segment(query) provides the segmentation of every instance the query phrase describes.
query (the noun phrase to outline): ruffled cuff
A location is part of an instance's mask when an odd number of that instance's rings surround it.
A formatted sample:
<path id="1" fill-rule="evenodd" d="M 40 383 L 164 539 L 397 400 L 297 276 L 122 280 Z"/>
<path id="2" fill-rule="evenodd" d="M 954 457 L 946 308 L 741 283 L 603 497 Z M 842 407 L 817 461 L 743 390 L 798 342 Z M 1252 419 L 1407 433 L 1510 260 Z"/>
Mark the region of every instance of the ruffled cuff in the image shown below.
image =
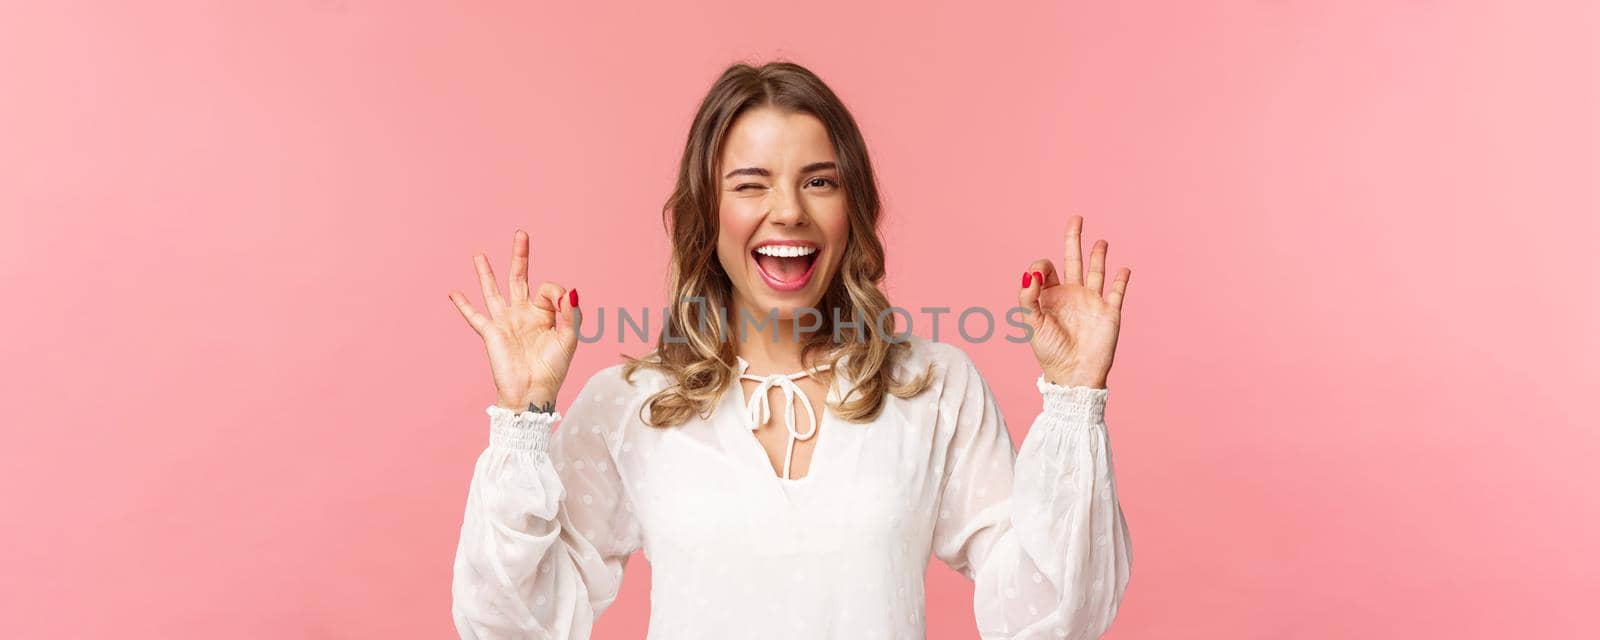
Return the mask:
<path id="1" fill-rule="evenodd" d="M 1043 397 L 1044 411 L 1069 424 L 1085 424 L 1104 423 L 1104 409 L 1110 389 L 1081 386 L 1065 386 L 1049 383 L 1042 373 L 1036 381 L 1036 386 Z"/>
<path id="2" fill-rule="evenodd" d="M 543 413 L 528 411 L 519 412 L 496 405 L 491 405 L 485 410 L 490 417 L 490 445 L 524 451 L 547 452 L 549 438 L 554 424 L 561 418 L 560 412 Z"/>

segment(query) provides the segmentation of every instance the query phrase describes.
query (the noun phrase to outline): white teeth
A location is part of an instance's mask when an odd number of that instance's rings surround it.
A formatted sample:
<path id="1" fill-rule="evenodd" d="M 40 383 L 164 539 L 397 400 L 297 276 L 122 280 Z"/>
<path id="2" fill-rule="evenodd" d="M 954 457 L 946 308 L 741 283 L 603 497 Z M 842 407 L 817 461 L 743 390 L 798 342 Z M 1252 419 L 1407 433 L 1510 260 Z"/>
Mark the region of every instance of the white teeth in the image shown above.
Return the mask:
<path id="1" fill-rule="evenodd" d="M 806 256 L 816 253 L 817 249 L 813 247 L 809 247 L 785 245 L 766 245 L 757 248 L 755 251 L 760 254 L 775 257 L 784 257 L 788 258 Z"/>

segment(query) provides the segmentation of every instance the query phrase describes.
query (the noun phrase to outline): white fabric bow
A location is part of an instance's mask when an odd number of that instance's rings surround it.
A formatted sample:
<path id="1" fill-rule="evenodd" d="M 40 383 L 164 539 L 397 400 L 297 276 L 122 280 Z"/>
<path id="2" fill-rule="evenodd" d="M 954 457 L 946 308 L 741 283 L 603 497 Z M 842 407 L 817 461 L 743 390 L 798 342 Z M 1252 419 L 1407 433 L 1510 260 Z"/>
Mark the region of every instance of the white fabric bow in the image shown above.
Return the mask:
<path id="1" fill-rule="evenodd" d="M 782 390 L 787 404 L 785 425 L 790 437 L 787 445 L 783 469 L 783 478 L 790 479 L 792 458 L 796 442 L 812 438 L 818 430 L 818 419 L 807 395 L 794 381 L 811 373 L 828 369 L 828 364 L 810 370 L 789 374 L 776 374 L 762 376 L 746 373 L 750 363 L 739 357 L 739 378 L 759 382 L 746 404 L 752 431 L 759 429 L 772 416 L 767 392 L 775 386 Z M 799 432 L 796 425 L 795 398 L 797 394 L 809 417 L 810 429 L 803 433 Z"/>

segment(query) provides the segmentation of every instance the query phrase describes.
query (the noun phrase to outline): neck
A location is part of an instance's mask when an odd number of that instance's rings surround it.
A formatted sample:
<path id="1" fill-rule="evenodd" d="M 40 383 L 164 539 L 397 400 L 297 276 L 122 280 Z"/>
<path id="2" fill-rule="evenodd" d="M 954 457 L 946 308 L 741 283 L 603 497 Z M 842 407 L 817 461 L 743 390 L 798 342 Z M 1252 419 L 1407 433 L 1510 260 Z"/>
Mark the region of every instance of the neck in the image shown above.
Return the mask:
<path id="1" fill-rule="evenodd" d="M 803 316 L 799 318 L 781 318 L 758 326 L 758 322 L 766 322 L 765 314 L 744 305 L 741 301 L 735 300 L 729 322 L 735 352 L 749 362 L 753 371 L 762 373 L 799 371 L 804 368 L 801 358 L 804 345 L 815 331 L 803 331 L 797 336 L 795 332 L 796 323 L 803 318 L 810 324 L 810 318 Z M 741 318 L 750 318 L 742 323 Z"/>

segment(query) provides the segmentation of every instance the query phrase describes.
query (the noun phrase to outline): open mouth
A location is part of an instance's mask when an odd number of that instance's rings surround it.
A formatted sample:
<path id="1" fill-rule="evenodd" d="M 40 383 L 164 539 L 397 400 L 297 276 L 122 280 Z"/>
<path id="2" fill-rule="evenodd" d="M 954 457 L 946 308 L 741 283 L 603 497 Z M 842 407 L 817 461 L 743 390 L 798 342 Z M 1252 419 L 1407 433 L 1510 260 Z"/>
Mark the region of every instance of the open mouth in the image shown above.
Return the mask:
<path id="1" fill-rule="evenodd" d="M 820 251 L 815 244 L 802 241 L 773 241 L 763 243 L 751 251 L 751 255 L 762 278 L 768 286 L 777 291 L 794 291 L 804 288 L 811 280 Z"/>

